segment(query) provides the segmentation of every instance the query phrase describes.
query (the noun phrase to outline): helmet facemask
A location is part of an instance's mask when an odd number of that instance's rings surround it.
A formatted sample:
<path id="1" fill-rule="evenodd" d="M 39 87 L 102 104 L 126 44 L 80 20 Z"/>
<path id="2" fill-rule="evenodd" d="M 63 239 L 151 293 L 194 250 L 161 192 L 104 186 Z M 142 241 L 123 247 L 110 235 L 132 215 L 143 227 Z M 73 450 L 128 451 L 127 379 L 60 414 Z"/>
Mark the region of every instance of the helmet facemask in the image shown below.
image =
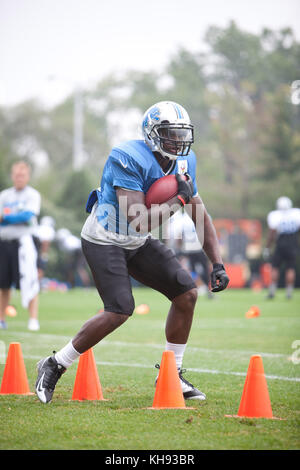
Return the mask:
<path id="1" fill-rule="evenodd" d="M 153 127 L 150 136 L 156 144 L 159 150 L 158 150 L 163 156 L 173 160 L 177 159 L 178 156 L 186 156 L 189 154 L 192 143 L 194 142 L 193 127 L 191 124 L 171 124 L 166 122 Z"/>

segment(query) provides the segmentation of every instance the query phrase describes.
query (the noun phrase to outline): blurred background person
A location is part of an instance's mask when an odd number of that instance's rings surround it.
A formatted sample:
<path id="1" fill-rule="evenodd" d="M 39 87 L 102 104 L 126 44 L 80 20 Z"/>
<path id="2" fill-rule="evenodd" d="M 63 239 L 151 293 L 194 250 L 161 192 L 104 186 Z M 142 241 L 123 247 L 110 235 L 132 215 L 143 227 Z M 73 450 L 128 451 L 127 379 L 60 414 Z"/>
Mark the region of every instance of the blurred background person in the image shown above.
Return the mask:
<path id="1" fill-rule="evenodd" d="M 198 238 L 193 221 L 185 211 L 178 211 L 168 220 L 167 234 L 167 238 L 164 240 L 167 245 L 174 250 L 183 267 L 190 272 L 196 284 L 199 295 L 206 295 L 210 298 L 214 298 L 209 288 L 209 272 L 210 264 L 206 255 Z"/>
<path id="2" fill-rule="evenodd" d="M 267 298 L 271 299 L 274 298 L 280 275 L 280 268 L 283 266 L 285 270 L 285 276 L 286 298 L 291 299 L 296 277 L 296 261 L 298 250 L 298 239 L 300 227 L 300 208 L 293 208 L 293 203 L 288 197 L 282 196 L 276 201 L 276 209 L 270 212 L 267 217 L 267 222 L 269 230 L 267 238 L 266 247 L 263 252 L 264 259 L 268 259 L 270 253 L 270 249 L 275 241 L 275 247 L 271 261 L 272 266 L 271 281 Z"/>
<path id="3" fill-rule="evenodd" d="M 56 242 L 59 249 L 63 254 L 64 258 L 64 263 L 65 273 L 64 271 L 65 281 L 70 285 L 71 289 L 77 286 L 84 287 L 88 287 L 90 284 L 90 278 L 88 273 L 87 268 L 86 262 L 82 252 L 81 244 L 81 240 L 70 232 L 70 230 L 66 228 L 62 228 L 57 230 L 56 237 Z"/>
<path id="4" fill-rule="evenodd" d="M 247 236 L 236 223 L 234 226 L 233 232 L 228 234 L 228 261 L 232 263 L 241 263 L 247 261 L 247 256 L 246 252 L 249 241 Z"/>
<path id="5" fill-rule="evenodd" d="M 30 166 L 25 161 L 19 161 L 12 166 L 11 177 L 14 186 L 4 190 L 0 194 L 0 328 L 4 329 L 8 326 L 5 321 L 5 309 L 9 305 L 11 296 L 11 288 L 20 289 L 21 293 L 22 306 L 29 311 L 28 330 L 37 331 L 40 327 L 38 319 L 38 302 L 39 286 L 37 264 L 37 250 L 33 240 L 34 231 L 37 225 L 37 217 L 40 211 L 41 199 L 39 192 L 28 185 L 31 174 Z"/>
<path id="6" fill-rule="evenodd" d="M 40 222 L 35 231 L 35 239 L 38 250 L 38 269 L 39 281 L 44 277 L 49 257 L 49 251 L 51 244 L 55 239 L 56 234 L 55 231 L 55 221 L 53 217 L 49 216 L 45 216 L 40 219 Z"/>

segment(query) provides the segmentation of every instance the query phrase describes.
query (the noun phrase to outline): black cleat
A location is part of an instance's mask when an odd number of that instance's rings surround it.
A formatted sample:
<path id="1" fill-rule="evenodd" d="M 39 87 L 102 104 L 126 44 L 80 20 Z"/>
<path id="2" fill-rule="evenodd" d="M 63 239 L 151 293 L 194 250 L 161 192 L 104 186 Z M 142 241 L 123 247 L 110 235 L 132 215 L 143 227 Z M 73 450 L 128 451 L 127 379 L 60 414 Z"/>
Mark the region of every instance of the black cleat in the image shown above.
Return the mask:
<path id="1" fill-rule="evenodd" d="M 186 371 L 182 369 L 179 372 L 179 376 L 183 394 L 185 400 L 193 399 L 196 400 L 200 400 L 202 401 L 206 400 L 206 395 L 195 387 L 182 376 L 182 374 Z"/>
<path id="2" fill-rule="evenodd" d="M 270 293 L 268 293 L 266 297 L 266 300 L 270 300 L 274 299 L 275 295 L 276 294 Z"/>
<path id="3" fill-rule="evenodd" d="M 42 359 L 38 362 L 37 367 L 38 375 L 35 387 L 36 393 L 39 399 L 43 403 L 49 403 L 52 399 L 55 387 L 57 382 L 61 376 L 67 369 L 60 364 L 58 364 L 53 354 L 53 356 Z"/>
<path id="4" fill-rule="evenodd" d="M 186 370 L 187 369 L 182 369 L 178 370 L 179 377 L 182 390 L 184 399 L 186 400 L 195 399 L 203 401 L 207 400 L 206 399 L 206 395 L 195 387 L 189 382 L 185 379 L 184 379 L 182 375 Z M 160 367 L 158 363 L 154 366 L 159 369 Z M 157 381 L 157 377 L 155 383 L 156 386 Z"/>

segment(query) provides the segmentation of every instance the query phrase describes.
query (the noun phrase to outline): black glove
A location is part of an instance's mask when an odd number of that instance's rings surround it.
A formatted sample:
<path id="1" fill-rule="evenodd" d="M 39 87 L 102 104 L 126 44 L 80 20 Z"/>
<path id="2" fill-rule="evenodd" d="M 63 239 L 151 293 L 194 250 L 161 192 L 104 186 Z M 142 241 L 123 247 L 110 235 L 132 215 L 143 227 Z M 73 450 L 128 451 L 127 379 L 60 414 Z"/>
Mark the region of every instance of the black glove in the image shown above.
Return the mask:
<path id="1" fill-rule="evenodd" d="M 215 263 L 213 265 L 213 270 L 211 273 L 211 287 L 212 292 L 216 292 L 224 290 L 227 286 L 229 282 L 229 278 L 227 275 L 223 264 Z"/>
<path id="2" fill-rule="evenodd" d="M 178 191 L 177 196 L 183 207 L 186 203 L 188 203 L 192 197 L 194 192 L 194 188 L 192 180 L 189 174 L 185 172 L 184 176 L 187 177 L 185 178 L 182 176 L 184 175 L 176 174 L 176 178 L 178 185 Z"/>

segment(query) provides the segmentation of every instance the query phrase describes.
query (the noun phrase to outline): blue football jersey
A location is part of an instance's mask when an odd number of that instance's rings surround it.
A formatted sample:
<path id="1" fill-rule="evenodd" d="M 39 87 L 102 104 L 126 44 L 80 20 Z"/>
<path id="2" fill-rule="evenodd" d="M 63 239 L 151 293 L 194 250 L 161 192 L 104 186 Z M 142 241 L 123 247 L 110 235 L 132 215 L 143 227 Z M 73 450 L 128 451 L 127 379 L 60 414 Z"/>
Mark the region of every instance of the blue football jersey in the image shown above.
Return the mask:
<path id="1" fill-rule="evenodd" d="M 97 191 L 98 202 L 97 215 L 97 220 L 107 230 L 126 235 L 130 235 L 130 230 L 128 222 L 122 211 L 119 210 L 119 203 L 117 199 L 116 190 L 118 187 L 135 191 L 140 191 L 146 194 L 152 184 L 158 179 L 166 175 L 152 152 L 143 140 L 132 140 L 123 143 L 112 149 L 103 170 L 100 187 Z M 176 163 L 172 171 L 167 174 L 185 173 L 189 173 L 193 181 L 195 190 L 194 195 L 197 195 L 196 172 L 196 157 L 193 151 L 190 151 L 189 155 L 177 158 Z M 136 231 L 133 235 L 137 236 Z"/>

